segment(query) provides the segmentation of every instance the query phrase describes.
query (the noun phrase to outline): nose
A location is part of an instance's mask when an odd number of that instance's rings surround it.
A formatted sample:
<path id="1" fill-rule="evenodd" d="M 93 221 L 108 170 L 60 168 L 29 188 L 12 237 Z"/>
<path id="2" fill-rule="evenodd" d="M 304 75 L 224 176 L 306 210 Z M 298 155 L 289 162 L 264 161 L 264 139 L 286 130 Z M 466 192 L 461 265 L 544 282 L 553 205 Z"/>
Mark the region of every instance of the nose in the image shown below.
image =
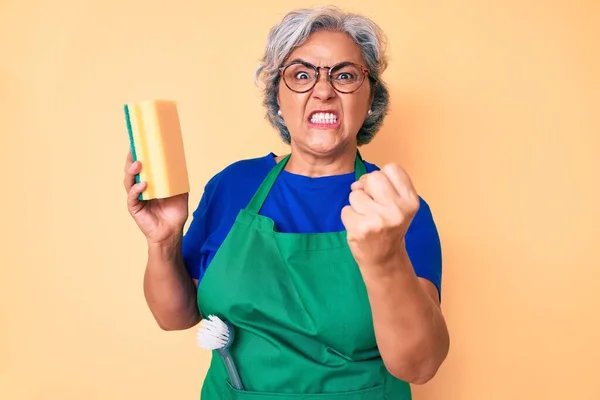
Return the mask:
<path id="1" fill-rule="evenodd" d="M 319 75 L 316 83 L 313 89 L 313 97 L 322 101 L 329 100 L 335 96 L 335 91 L 329 82 L 328 77 L 326 71 L 322 71 Z"/>

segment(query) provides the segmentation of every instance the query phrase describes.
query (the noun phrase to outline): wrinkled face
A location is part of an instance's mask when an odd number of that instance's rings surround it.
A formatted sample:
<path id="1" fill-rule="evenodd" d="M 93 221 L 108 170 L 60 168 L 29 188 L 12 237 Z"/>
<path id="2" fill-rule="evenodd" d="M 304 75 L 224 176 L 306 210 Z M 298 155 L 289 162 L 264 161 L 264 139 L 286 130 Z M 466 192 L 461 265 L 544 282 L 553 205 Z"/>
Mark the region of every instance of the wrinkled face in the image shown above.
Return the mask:
<path id="1" fill-rule="evenodd" d="M 330 154 L 356 148 L 356 136 L 367 115 L 372 99 L 368 77 L 364 76 L 363 81 L 359 88 L 352 93 L 341 93 L 335 90 L 327 79 L 328 69 L 320 68 L 318 80 L 314 87 L 304 93 L 297 93 L 291 90 L 282 79 L 279 85 L 278 100 L 283 119 L 290 132 L 293 148 L 315 154 Z M 328 67 L 348 61 L 360 66 L 367 66 L 359 48 L 349 36 L 343 33 L 321 31 L 312 34 L 304 44 L 293 51 L 285 62 L 289 63 L 293 60 L 301 60 L 318 67 Z M 286 74 L 287 81 L 297 89 L 311 86 L 307 83 L 314 75 L 314 71 L 300 64 L 289 68 Z M 362 71 L 345 67 L 333 72 L 332 79 L 338 82 L 340 88 L 352 86 L 351 80 L 356 78 L 353 73 Z"/>

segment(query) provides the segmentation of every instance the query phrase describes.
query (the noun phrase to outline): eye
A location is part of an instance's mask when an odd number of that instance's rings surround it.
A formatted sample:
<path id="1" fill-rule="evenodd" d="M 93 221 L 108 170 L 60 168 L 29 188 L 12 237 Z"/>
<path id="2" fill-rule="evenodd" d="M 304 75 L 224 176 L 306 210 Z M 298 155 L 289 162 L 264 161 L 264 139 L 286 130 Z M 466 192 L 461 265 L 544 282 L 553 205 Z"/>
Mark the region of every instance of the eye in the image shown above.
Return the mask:
<path id="1" fill-rule="evenodd" d="M 352 80 L 356 79 L 356 76 L 353 74 L 348 72 L 344 72 L 339 74 L 336 76 L 336 79 L 343 80 Z"/>
<path id="2" fill-rule="evenodd" d="M 300 80 L 306 79 L 310 79 L 310 75 L 306 72 L 301 71 L 301 72 L 296 73 L 295 78 L 296 79 L 302 79 Z"/>

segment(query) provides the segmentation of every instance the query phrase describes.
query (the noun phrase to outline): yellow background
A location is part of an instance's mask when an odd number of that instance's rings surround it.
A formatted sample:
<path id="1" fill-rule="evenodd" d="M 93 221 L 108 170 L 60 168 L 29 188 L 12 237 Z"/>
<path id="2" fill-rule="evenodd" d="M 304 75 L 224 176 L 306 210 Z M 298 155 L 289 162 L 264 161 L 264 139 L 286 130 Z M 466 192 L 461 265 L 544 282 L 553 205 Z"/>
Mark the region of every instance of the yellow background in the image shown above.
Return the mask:
<path id="1" fill-rule="evenodd" d="M 195 331 L 162 332 L 153 320 L 143 298 L 142 277 L 145 264 L 145 242 L 126 210 L 122 178 L 128 142 L 122 107 L 125 102 L 158 97 L 178 100 L 192 186 L 190 209 L 195 208 L 207 180 L 231 161 L 287 151 L 265 120 L 260 96 L 252 77 L 270 28 L 290 8 L 318 4 L 299 1 L 200 1 L 184 0 L 160 1 L 3 0 L 0 6 L 0 154 L 2 229 L 0 260 L 0 399 L 120 400 L 143 399 L 197 399 L 209 356 L 195 345 Z M 444 246 L 443 308 L 453 337 L 449 357 L 435 380 L 415 390 L 417 400 L 600 399 L 600 345 L 599 257 L 600 115 L 600 4 L 596 1 L 356 1 L 338 1 L 337 5 L 372 16 L 388 34 L 391 63 L 385 77 L 392 91 L 392 110 L 379 137 L 363 151 L 366 158 L 381 165 L 394 159 L 407 169 L 434 212 Z"/>

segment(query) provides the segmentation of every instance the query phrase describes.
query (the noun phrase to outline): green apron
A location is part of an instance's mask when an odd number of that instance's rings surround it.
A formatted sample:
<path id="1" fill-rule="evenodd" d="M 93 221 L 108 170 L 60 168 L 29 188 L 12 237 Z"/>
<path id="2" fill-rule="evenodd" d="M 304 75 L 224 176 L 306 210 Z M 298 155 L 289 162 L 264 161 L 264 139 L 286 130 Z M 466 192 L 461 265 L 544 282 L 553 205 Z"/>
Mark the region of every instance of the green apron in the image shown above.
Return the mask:
<path id="1" fill-rule="evenodd" d="M 289 155 L 271 170 L 245 209 L 241 210 L 229 233 L 217 252 L 199 286 L 197 299 L 199 310 L 204 317 L 213 314 L 229 321 L 235 328 L 235 338 L 230 350 L 245 390 L 240 392 L 231 385 L 224 363 L 215 350 L 201 392 L 201 400 L 293 400 L 303 399 L 342 400 L 411 400 L 410 384 L 395 378 L 388 373 L 379 354 L 375 337 L 369 300 L 361 274 L 347 244 L 345 231 L 313 234 L 297 234 L 276 232 L 272 219 L 258 214 L 276 179 L 289 159 Z M 367 171 L 358 152 L 355 167 L 356 180 Z"/>

